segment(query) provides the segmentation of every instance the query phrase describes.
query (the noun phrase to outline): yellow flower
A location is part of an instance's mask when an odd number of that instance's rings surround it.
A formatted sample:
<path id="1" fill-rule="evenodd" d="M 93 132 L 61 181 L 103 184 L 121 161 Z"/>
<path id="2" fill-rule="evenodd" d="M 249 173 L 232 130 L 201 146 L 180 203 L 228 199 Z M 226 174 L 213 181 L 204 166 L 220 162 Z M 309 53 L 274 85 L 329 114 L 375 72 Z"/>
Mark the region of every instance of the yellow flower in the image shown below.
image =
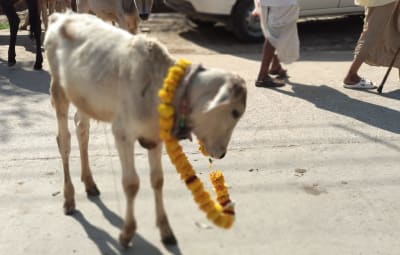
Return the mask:
<path id="1" fill-rule="evenodd" d="M 173 127 L 173 120 L 170 118 L 160 118 L 159 121 L 160 129 L 169 130 Z"/>
<path id="2" fill-rule="evenodd" d="M 160 138 L 164 140 L 170 139 L 171 137 L 169 130 L 160 130 Z"/>
<path id="3" fill-rule="evenodd" d="M 230 200 L 228 192 L 226 195 L 221 195 L 223 196 L 219 195 L 218 194 L 217 199 L 220 204 L 224 204 L 226 202 Z"/>
<path id="4" fill-rule="evenodd" d="M 179 77 L 179 78 L 183 76 L 185 71 L 181 68 L 183 67 L 178 66 L 174 66 L 169 69 L 169 73 L 173 75 L 174 76 Z"/>
<path id="5" fill-rule="evenodd" d="M 196 177 L 196 179 L 188 184 L 187 185 L 188 188 L 192 191 L 198 190 L 201 187 L 203 187 L 203 185 L 200 180 Z"/>
<path id="6" fill-rule="evenodd" d="M 200 204 L 199 206 L 201 210 L 207 213 L 208 212 L 214 208 L 215 208 L 214 205 L 215 204 L 211 199 L 207 201 L 204 201 L 204 204 Z"/>
<path id="7" fill-rule="evenodd" d="M 222 227 L 222 226 L 226 225 L 226 224 L 228 220 L 226 216 L 220 214 L 215 220 L 214 218 L 214 223 L 217 225 Z"/>
<path id="8" fill-rule="evenodd" d="M 197 204 L 204 204 L 205 202 L 210 200 L 210 195 L 207 191 L 203 190 L 199 192 L 198 191 L 195 195 L 194 193 L 194 199 Z"/>
<path id="9" fill-rule="evenodd" d="M 158 108 L 159 113 L 162 118 L 167 118 L 172 117 L 174 113 L 174 109 L 171 105 L 165 104 L 160 104 Z"/>
<path id="10" fill-rule="evenodd" d="M 174 95 L 167 90 L 163 89 L 161 89 L 158 93 L 159 98 L 165 103 L 171 103 Z"/>
<path id="11" fill-rule="evenodd" d="M 219 226 L 223 228 L 227 229 L 231 227 L 234 221 L 234 217 L 230 215 L 226 215 L 226 216 L 224 215 L 223 219 Z"/>
<path id="12" fill-rule="evenodd" d="M 220 213 L 217 208 L 214 207 L 213 209 L 207 212 L 207 218 L 212 221 L 218 217 Z"/>
<path id="13" fill-rule="evenodd" d="M 188 61 L 184 59 L 179 59 L 177 63 L 177 65 L 181 66 L 182 68 L 187 69 L 185 68 L 191 64 L 189 61 Z"/>

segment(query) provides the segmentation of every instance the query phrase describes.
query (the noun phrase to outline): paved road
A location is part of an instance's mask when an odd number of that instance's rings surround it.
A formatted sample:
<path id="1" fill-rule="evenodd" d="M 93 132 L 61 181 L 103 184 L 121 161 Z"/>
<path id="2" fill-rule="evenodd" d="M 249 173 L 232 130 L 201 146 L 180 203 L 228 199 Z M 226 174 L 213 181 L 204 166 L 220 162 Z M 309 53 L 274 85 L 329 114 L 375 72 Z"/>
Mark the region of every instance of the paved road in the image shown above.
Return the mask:
<path id="1" fill-rule="evenodd" d="M 351 50 L 357 37 L 360 23 L 344 20 L 301 24 L 300 30 L 303 43 L 301 60 L 289 66 L 290 79 L 288 85 L 281 89 L 261 89 L 253 86 L 259 63 L 261 45 L 242 45 L 223 29 L 199 30 L 193 29 L 180 19 L 155 18 L 147 25 L 151 34 L 160 38 L 176 57 L 184 57 L 207 66 L 223 68 L 238 72 L 248 83 L 248 107 L 233 136 L 228 154 L 223 160 L 215 162 L 214 166 L 223 170 L 231 188 L 231 196 L 236 202 L 237 220 L 232 230 L 227 231 L 215 229 L 197 208 L 166 157 L 163 158 L 165 173 L 165 201 L 170 220 L 180 245 L 174 247 L 163 247 L 155 224 L 153 194 L 150 186 L 146 153 L 141 148 L 136 151 L 137 168 L 141 179 L 141 188 L 137 198 L 136 215 L 138 222 L 138 234 L 133 241 L 134 246 L 126 251 L 121 251 L 117 239 L 123 216 L 124 198 L 120 183 L 120 168 L 109 127 L 101 123 L 92 122 L 90 152 L 92 169 L 102 194 L 99 200 L 88 200 L 79 179 L 79 159 L 76 139 L 72 138 L 71 168 L 75 185 L 78 212 L 73 218 L 62 215 L 62 170 L 55 140 L 55 117 L 49 101 L 48 89 L 50 76 L 47 71 L 36 72 L 31 69 L 33 57 L 26 34 L 20 37 L 17 53 L 19 64 L 14 68 L 8 68 L 5 62 L 7 31 L 0 32 L 0 254 L 10 255 L 35 254 L 143 254 L 234 255 L 287 254 L 306 255 L 369 254 L 400 255 L 400 201 L 398 197 L 400 190 L 400 84 L 394 71 L 390 77 L 383 97 L 375 93 L 342 89 L 341 80 L 352 58 Z M 208 161 L 200 156 L 193 144 L 185 143 L 184 147 L 203 181 L 207 179 Z M 377 83 L 381 80 L 386 69 L 363 66 L 360 72 Z"/>

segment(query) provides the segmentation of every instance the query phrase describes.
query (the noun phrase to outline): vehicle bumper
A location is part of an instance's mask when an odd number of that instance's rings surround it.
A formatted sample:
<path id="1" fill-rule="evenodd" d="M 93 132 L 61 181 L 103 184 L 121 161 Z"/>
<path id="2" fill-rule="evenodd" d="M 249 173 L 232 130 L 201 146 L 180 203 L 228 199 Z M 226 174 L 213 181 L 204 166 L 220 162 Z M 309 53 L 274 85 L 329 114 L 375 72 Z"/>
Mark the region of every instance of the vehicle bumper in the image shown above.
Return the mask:
<path id="1" fill-rule="evenodd" d="M 202 10 L 196 9 L 196 8 L 191 2 L 183 0 L 164 0 L 164 2 L 167 6 L 176 11 L 185 14 L 190 17 L 193 18 L 200 19 L 198 20 L 214 21 L 218 22 L 219 21 L 225 21 L 229 18 L 230 12 L 226 14 L 221 14 L 217 12 L 203 12 Z"/>

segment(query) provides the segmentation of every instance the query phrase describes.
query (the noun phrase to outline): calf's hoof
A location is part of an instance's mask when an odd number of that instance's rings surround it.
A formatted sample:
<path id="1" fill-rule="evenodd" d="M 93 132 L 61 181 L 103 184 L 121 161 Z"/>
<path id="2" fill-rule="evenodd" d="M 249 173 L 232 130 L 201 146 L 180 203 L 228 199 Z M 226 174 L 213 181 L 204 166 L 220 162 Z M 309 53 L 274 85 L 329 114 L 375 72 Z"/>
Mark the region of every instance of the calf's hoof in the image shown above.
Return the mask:
<path id="1" fill-rule="evenodd" d="M 133 237 L 135 233 L 137 228 L 136 223 L 134 220 L 133 222 L 126 224 L 126 222 L 120 234 L 119 239 L 120 244 L 125 248 L 129 248 L 129 244 Z"/>
<path id="2" fill-rule="evenodd" d="M 66 215 L 73 215 L 75 211 L 75 202 L 73 201 L 71 202 L 65 202 L 63 206 L 65 216 Z"/>
<path id="3" fill-rule="evenodd" d="M 159 226 L 161 237 L 161 239 L 164 245 L 176 245 L 177 243 L 177 241 L 171 228 L 168 220 L 166 215 L 164 215 L 160 217 L 157 223 L 158 228 Z"/>
<path id="4" fill-rule="evenodd" d="M 162 241 L 164 245 L 176 245 L 177 243 L 177 241 L 174 235 L 174 234 L 171 233 L 169 236 L 166 236 L 162 238 Z"/>
<path id="5" fill-rule="evenodd" d="M 100 192 L 96 185 L 95 184 L 93 185 L 92 186 L 87 188 L 86 191 L 87 195 L 90 196 L 96 197 L 100 195 Z"/>
<path id="6" fill-rule="evenodd" d="M 119 237 L 119 241 L 122 247 L 125 249 L 129 248 L 129 244 L 132 238 L 127 236 L 127 235 L 121 233 Z"/>

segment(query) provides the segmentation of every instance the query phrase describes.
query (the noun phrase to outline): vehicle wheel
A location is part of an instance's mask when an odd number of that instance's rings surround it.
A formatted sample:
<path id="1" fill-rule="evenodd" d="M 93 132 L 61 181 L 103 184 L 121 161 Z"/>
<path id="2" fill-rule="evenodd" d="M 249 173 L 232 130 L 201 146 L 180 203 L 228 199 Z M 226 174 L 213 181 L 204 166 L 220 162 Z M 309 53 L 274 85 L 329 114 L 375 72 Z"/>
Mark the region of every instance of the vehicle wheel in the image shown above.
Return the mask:
<path id="1" fill-rule="evenodd" d="M 215 21 L 207 21 L 194 18 L 190 17 L 187 17 L 188 19 L 196 25 L 201 28 L 209 27 L 213 27 L 216 23 Z"/>
<path id="2" fill-rule="evenodd" d="M 259 21 L 259 17 L 255 17 L 251 14 L 254 8 L 254 0 L 239 0 L 234 9 L 231 16 L 232 29 L 237 38 L 242 41 L 247 42 L 260 42 L 264 40 L 264 38 Z"/>

